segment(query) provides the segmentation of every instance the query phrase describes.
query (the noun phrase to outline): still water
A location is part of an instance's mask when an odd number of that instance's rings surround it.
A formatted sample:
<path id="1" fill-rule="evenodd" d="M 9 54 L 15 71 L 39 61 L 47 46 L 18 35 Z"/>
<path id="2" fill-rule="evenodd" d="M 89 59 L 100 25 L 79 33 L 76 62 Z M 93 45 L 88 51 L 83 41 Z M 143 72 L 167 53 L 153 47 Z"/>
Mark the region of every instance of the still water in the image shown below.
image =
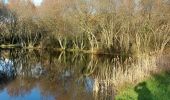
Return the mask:
<path id="1" fill-rule="evenodd" d="M 110 77 L 109 73 L 102 73 L 105 71 L 110 69 L 110 65 L 113 65 L 111 57 L 99 57 L 92 55 L 85 54 L 79 53 L 54 52 L 45 51 L 25 50 L 16 49 L 3 50 L 1 48 L 0 53 L 0 100 L 100 100 L 114 100 L 114 90 L 110 87 L 114 87 L 108 82 L 104 82 L 108 84 L 104 84 L 103 80 L 106 79 L 108 80 Z"/>

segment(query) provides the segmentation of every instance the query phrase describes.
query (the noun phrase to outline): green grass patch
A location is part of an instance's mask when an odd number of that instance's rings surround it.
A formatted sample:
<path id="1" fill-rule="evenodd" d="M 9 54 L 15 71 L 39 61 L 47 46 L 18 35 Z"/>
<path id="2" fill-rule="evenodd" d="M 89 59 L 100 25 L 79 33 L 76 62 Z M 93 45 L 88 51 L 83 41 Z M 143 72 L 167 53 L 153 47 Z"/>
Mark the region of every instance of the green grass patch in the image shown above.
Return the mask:
<path id="1" fill-rule="evenodd" d="M 170 100 L 170 72 L 167 72 L 163 73 L 154 75 L 150 78 L 144 81 L 137 84 L 136 86 L 130 85 L 123 89 L 119 91 L 115 98 L 117 100 Z"/>

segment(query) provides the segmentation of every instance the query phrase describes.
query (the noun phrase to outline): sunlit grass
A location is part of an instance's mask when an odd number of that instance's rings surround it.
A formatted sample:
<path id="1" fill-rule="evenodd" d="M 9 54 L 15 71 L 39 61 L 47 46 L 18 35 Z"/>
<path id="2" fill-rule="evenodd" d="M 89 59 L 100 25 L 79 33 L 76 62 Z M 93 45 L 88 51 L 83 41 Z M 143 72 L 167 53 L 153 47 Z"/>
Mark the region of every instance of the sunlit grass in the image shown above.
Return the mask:
<path id="1" fill-rule="evenodd" d="M 142 82 L 135 85 L 135 86 L 131 84 L 132 85 L 130 85 L 118 92 L 118 94 L 116 96 L 116 100 L 169 100 L 170 98 L 170 73 L 168 72 L 164 72 L 166 73 L 157 74 L 152 76 L 148 79 L 143 81 Z"/>

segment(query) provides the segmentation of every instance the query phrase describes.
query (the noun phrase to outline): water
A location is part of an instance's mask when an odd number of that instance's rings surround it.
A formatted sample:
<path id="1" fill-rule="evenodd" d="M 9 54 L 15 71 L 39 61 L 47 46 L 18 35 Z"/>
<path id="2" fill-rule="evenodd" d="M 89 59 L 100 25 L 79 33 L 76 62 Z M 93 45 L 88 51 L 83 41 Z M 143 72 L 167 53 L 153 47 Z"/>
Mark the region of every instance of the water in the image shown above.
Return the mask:
<path id="1" fill-rule="evenodd" d="M 16 49 L 4 50 L 0 49 L 0 99 L 7 100 L 65 100 L 100 100 L 98 99 L 105 100 L 114 100 L 114 92 L 112 88 L 111 89 L 112 85 L 107 83 L 107 87 L 102 80 L 106 79 L 106 78 L 102 70 L 106 70 L 109 68 L 108 65 L 111 65 L 111 61 L 112 61 L 110 57 L 98 57 L 93 55 L 78 53 L 54 52 L 45 51 L 25 50 Z M 110 78 L 109 74 L 107 77 Z"/>
<path id="2" fill-rule="evenodd" d="M 165 57 L 154 57 L 146 55 L 141 55 L 135 59 L 131 57 L 123 55 L 113 55 L 115 56 L 107 55 L 99 55 L 85 54 L 78 52 L 77 53 L 71 52 L 59 52 L 40 50 L 13 49 L 0 49 L 0 99 L 7 100 L 69 100 L 114 100 L 116 94 L 118 89 L 125 85 L 125 83 L 137 83 L 141 81 L 145 78 L 154 74 L 162 70 L 169 70 L 169 56 Z"/>

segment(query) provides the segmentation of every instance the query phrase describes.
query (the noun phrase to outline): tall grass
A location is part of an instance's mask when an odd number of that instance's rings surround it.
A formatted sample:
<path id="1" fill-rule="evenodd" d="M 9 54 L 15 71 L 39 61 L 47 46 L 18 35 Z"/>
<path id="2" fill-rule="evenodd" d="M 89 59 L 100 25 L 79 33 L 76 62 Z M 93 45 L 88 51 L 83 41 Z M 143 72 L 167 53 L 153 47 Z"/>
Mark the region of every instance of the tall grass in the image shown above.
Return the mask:
<path id="1" fill-rule="evenodd" d="M 41 16 L 37 14 L 28 16 L 27 17 L 23 17 L 15 11 L 8 9 L 9 15 L 3 16 L 10 19 L 12 21 L 4 23 L 0 26 L 1 28 L 0 33 L 3 38 L 1 40 L 1 44 L 21 44 L 25 47 L 30 47 L 41 46 L 41 48 L 60 48 L 61 50 L 65 50 L 70 49 L 74 51 L 81 51 L 83 50 L 98 53 L 109 53 L 114 54 L 112 53 L 127 54 L 132 54 L 136 56 L 144 53 L 148 53 L 156 51 L 162 52 L 170 40 L 170 28 L 168 19 L 169 19 L 167 12 L 161 12 L 161 10 L 156 12 L 156 14 L 154 10 L 148 13 L 144 10 L 127 12 L 125 9 L 117 9 L 117 11 L 113 10 L 112 12 L 108 11 L 104 12 L 100 11 L 96 12 L 88 12 L 86 8 L 79 8 L 80 4 L 76 9 L 70 8 L 75 15 L 70 16 L 69 10 L 65 15 L 60 14 L 56 15 L 52 13 L 45 16 Z"/>

